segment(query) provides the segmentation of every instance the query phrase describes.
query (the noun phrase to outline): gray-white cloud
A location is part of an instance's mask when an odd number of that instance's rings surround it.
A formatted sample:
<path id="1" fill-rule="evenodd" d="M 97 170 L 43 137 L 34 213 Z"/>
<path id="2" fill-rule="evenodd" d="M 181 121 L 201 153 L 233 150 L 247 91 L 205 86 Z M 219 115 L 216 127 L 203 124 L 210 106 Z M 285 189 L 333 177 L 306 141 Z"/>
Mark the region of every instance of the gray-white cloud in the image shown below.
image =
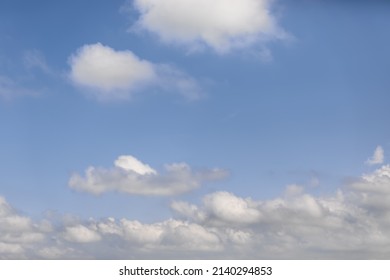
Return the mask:
<path id="1" fill-rule="evenodd" d="M 33 222 L 31 218 L 18 214 L 8 203 L 4 198 L 0 196 L 0 259 L 15 258 L 28 258 L 28 251 L 37 246 L 43 245 L 47 235 L 52 229 L 49 222 L 44 220 L 38 223 Z"/>
<path id="2" fill-rule="evenodd" d="M 139 13 L 139 18 L 132 29 L 141 30 L 146 30 L 158 36 L 163 42 L 176 44 L 185 46 L 191 50 L 195 50 L 206 46 L 211 48 L 218 53 L 226 53 L 234 49 L 242 49 L 273 39 L 282 39 L 287 37 L 286 33 L 278 26 L 276 18 L 272 13 L 272 1 L 268 0 L 216 0 L 212 1 L 204 0 L 167 0 L 163 1 L 153 0 L 134 0 L 126 5 L 132 5 Z"/>
<path id="3" fill-rule="evenodd" d="M 0 257 L 8 258 L 112 259 L 162 259 L 166 258 L 205 259 L 310 259 L 388 259 L 390 254 L 390 165 L 385 165 L 371 173 L 364 175 L 328 196 L 315 196 L 304 192 L 304 189 L 296 185 L 288 186 L 285 192 L 279 197 L 267 200 L 240 197 L 232 193 L 222 191 L 206 194 L 200 204 L 194 204 L 184 201 L 174 201 L 171 205 L 175 217 L 160 222 L 148 223 L 124 218 L 90 219 L 86 221 L 73 220 L 53 225 L 49 221 L 34 222 L 29 218 L 19 214 L 1 197 L 0 202 Z M 153 169 L 144 165 L 138 165 L 138 171 L 153 174 Z"/>
<path id="4" fill-rule="evenodd" d="M 120 157 L 114 162 L 114 167 L 109 169 L 94 167 L 88 167 L 84 176 L 77 174 L 73 174 L 69 181 L 69 186 L 75 190 L 87 192 L 94 194 L 99 194 L 110 191 L 116 191 L 130 194 L 166 196 L 179 194 L 191 191 L 197 188 L 205 181 L 219 179 L 226 177 L 227 172 L 220 169 L 213 169 L 198 171 L 194 171 L 187 163 L 175 163 L 165 165 L 165 172 L 159 173 L 148 165 L 129 155 L 125 155 Z"/>
<path id="5" fill-rule="evenodd" d="M 115 50 L 111 47 L 96 43 L 97 44 L 85 45 L 80 48 L 73 54 L 69 58 L 70 69 L 69 76 L 72 82 L 77 86 L 84 88 L 86 92 L 98 100 L 102 101 L 123 100 L 130 99 L 135 92 L 146 90 L 148 88 L 156 88 L 163 91 L 174 92 L 179 94 L 189 99 L 197 99 L 203 94 L 200 86 L 196 80 L 177 68 L 171 65 L 154 63 L 140 58 L 129 50 Z"/>

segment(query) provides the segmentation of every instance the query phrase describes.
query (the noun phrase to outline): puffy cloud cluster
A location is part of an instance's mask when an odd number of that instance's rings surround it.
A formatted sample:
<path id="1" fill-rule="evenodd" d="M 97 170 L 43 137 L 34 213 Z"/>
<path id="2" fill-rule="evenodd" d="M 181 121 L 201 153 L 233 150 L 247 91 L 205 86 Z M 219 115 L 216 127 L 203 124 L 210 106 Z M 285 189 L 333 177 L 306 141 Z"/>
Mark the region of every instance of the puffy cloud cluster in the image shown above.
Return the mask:
<path id="1" fill-rule="evenodd" d="M 135 91 L 139 91 L 147 87 L 156 86 L 164 90 L 177 92 L 190 99 L 200 98 L 201 90 L 196 80 L 188 75 L 172 66 L 163 64 L 155 64 L 146 60 L 141 59 L 129 50 L 117 51 L 108 46 L 105 46 L 100 43 L 85 45 L 80 48 L 73 54 L 69 57 L 70 71 L 69 76 L 72 82 L 76 85 L 87 89 L 88 93 L 100 101 L 120 100 L 129 99 Z"/>
<path id="2" fill-rule="evenodd" d="M 35 223 L 30 219 L 16 213 L 2 197 L 0 201 L 0 257 L 5 258 L 41 258 L 136 259 L 181 258 L 192 259 L 235 258 L 250 259 L 254 258 L 277 259 L 309 259 L 313 258 L 328 259 L 388 259 L 390 254 L 390 165 L 385 165 L 373 172 L 365 175 L 329 196 L 314 196 L 305 192 L 303 188 L 295 185 L 288 186 L 284 194 L 277 198 L 268 200 L 258 200 L 240 197 L 232 193 L 221 191 L 205 195 L 201 203 L 197 205 L 182 201 L 174 201 L 171 205 L 175 217 L 161 222 L 145 223 L 135 220 L 109 218 L 98 220 L 61 222 L 55 226 L 46 221 Z M 151 177 L 156 175 L 154 169 L 131 158 L 127 161 L 122 158 L 116 162 Z"/>
<path id="3" fill-rule="evenodd" d="M 187 192 L 192 190 L 198 188 L 203 181 L 221 179 L 227 175 L 226 171 L 219 169 L 214 169 L 199 171 L 193 171 L 190 166 L 185 163 L 174 163 L 165 166 L 165 173 L 160 174 L 148 165 L 129 155 L 125 155 L 118 158 L 114 163 L 114 167 L 110 169 L 100 168 L 91 166 L 86 171 L 84 177 L 78 174 L 72 175 L 69 181 L 69 186 L 74 189 L 95 194 L 99 194 L 110 191 L 117 191 L 130 194 L 147 195 L 175 195 Z"/>
<path id="4" fill-rule="evenodd" d="M 34 223 L 30 218 L 19 214 L 12 208 L 4 198 L 0 196 L 0 259 L 21 258 L 28 258 L 27 252 L 33 248 L 44 243 L 47 234 L 52 230 L 50 223 L 46 221 L 42 221 L 38 223 Z"/>
<path id="5" fill-rule="evenodd" d="M 275 18 L 271 13 L 271 0 L 216 0 L 212 1 L 204 0 L 167 0 L 163 1 L 155 0 L 136 0 L 128 3 L 139 12 L 140 16 L 133 28 L 137 29 L 146 30 L 155 34 L 164 42 L 184 45 L 192 50 L 197 49 L 205 45 L 213 49 L 219 53 L 225 53 L 235 49 L 245 48 L 260 42 L 271 39 L 278 39 L 286 37 L 285 33 L 277 24 Z"/>

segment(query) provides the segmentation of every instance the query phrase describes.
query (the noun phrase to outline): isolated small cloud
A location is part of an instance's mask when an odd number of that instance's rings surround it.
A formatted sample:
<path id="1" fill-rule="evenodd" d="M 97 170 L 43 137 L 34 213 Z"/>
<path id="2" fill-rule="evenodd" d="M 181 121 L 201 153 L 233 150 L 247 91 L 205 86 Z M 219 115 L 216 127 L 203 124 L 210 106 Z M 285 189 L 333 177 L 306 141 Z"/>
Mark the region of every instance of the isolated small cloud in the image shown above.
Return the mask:
<path id="1" fill-rule="evenodd" d="M 99 194 L 110 191 L 117 191 L 130 194 L 166 196 L 179 194 L 191 191 L 199 187 L 205 181 L 222 179 L 227 175 L 226 171 L 219 169 L 213 169 L 198 171 L 194 171 L 185 163 L 176 163 L 165 165 L 165 172 L 160 174 L 148 165 L 141 162 L 133 156 L 126 155 L 118 157 L 114 164 L 114 167 L 110 169 L 91 167 L 87 168 L 84 177 L 78 174 L 72 175 L 69 181 L 69 186 L 75 190 L 88 192 L 94 194 Z"/>
<path id="2" fill-rule="evenodd" d="M 138 57 L 131 50 L 115 50 L 111 47 L 96 43 L 97 44 L 85 45 L 80 48 L 73 54 L 69 58 L 70 69 L 69 77 L 75 85 L 85 88 L 89 94 L 101 101 L 119 100 L 128 99 L 136 92 L 143 90 L 149 87 L 155 87 L 165 91 L 173 91 L 191 99 L 196 99 L 201 92 L 200 86 L 197 84 L 196 80 L 173 66 L 169 66 L 162 64 L 156 64 Z"/>
<path id="3" fill-rule="evenodd" d="M 381 146 L 377 146 L 374 152 L 374 153 L 371 158 L 369 158 L 366 162 L 366 164 L 370 165 L 374 165 L 381 164 L 384 162 L 384 150 Z"/>
<path id="4" fill-rule="evenodd" d="M 157 35 L 163 42 L 183 45 L 192 50 L 197 49 L 205 45 L 213 49 L 219 53 L 226 53 L 234 49 L 246 48 L 255 44 L 272 39 L 280 39 L 286 37 L 285 31 L 278 27 L 275 17 L 272 14 L 271 7 L 272 1 L 268 0 L 216 0 L 212 1 L 204 0 L 135 0 L 133 3 L 128 1 L 128 5 L 133 5 L 140 15 L 138 20 L 132 28 L 146 30 Z"/>
<path id="5" fill-rule="evenodd" d="M 153 81 L 155 77 L 154 65 L 147 61 L 142 60 L 130 51 L 117 51 L 107 46 L 98 43 L 91 45 L 85 45 L 69 58 L 69 62 L 71 66 L 70 76 L 73 82 L 82 86 L 88 87 L 99 91 L 99 98 L 105 98 L 105 94 L 115 94 L 117 98 L 126 98 L 126 93 L 122 91 L 131 91 L 145 83 Z"/>

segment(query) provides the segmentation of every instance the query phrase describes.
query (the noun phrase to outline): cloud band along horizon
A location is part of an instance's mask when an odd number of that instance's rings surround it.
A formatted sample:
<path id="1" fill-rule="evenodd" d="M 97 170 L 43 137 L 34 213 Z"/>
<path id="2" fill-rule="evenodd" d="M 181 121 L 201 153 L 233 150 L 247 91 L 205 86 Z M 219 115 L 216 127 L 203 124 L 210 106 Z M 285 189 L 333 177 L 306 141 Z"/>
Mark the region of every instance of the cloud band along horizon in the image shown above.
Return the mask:
<path id="1" fill-rule="evenodd" d="M 389 259 L 390 225 L 389 221 L 390 207 L 388 202 L 390 198 L 390 165 L 384 165 L 371 173 L 365 174 L 344 186 L 333 194 L 325 196 L 314 196 L 305 192 L 303 187 L 295 185 L 288 186 L 282 195 L 273 199 L 261 200 L 240 197 L 230 192 L 219 191 L 206 194 L 198 205 L 179 200 L 172 201 L 170 206 L 173 212 L 173 217 L 160 222 L 150 223 L 123 218 L 118 220 L 113 218 L 83 220 L 62 218 L 61 224 L 46 219 L 35 221 L 27 216 L 18 213 L 4 198 L 0 197 L 0 255 L 4 258 L 55 259 L 103 259 L 107 258 L 118 259 L 134 258 L 138 259 L 179 258 L 194 259 L 200 258 L 279 259 L 308 259 L 312 258 L 333 259 Z M 120 157 L 117 164 L 138 172 L 151 175 L 155 174 L 153 169 L 133 158 Z"/>

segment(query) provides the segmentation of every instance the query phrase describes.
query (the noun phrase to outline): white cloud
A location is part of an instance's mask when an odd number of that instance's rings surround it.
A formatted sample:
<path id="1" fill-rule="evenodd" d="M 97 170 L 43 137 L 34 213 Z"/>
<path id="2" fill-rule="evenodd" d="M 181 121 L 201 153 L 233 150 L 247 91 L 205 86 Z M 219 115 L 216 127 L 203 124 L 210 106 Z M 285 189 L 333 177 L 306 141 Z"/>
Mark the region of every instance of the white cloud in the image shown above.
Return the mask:
<path id="1" fill-rule="evenodd" d="M 90 167 L 85 171 L 85 178 L 77 174 L 72 175 L 69 181 L 69 186 L 74 189 L 87 192 L 94 194 L 100 194 L 109 191 L 117 191 L 130 194 L 147 195 L 160 195 L 165 196 L 170 195 L 174 195 L 190 191 L 199 187 L 203 181 L 220 179 L 228 174 L 224 171 L 219 169 L 215 169 L 200 171 L 193 171 L 186 163 L 174 163 L 165 166 L 165 173 L 161 174 L 158 173 L 148 165 L 141 162 L 132 156 L 120 156 L 115 162 L 115 166 L 109 169 Z"/>
<path id="2" fill-rule="evenodd" d="M 354 203 L 357 204 L 386 219 L 390 218 L 390 165 L 385 165 L 380 168 L 376 170 L 372 173 L 363 175 L 360 179 L 350 184 L 355 191 L 353 194 Z"/>
<path id="3" fill-rule="evenodd" d="M 374 165 L 381 164 L 384 162 L 384 150 L 381 146 L 377 146 L 374 152 L 374 153 L 371 158 L 366 161 L 366 164 L 370 165 Z"/>
<path id="4" fill-rule="evenodd" d="M 47 226 L 46 221 L 42 221 L 40 224 L 35 223 L 28 217 L 23 216 L 17 213 L 8 203 L 4 198 L 0 196 L 0 259 L 15 258 L 25 258 L 27 250 L 32 246 L 39 245 L 44 242 L 46 235 L 51 229 Z"/>
<path id="5" fill-rule="evenodd" d="M 258 222 L 261 218 L 261 214 L 252 204 L 250 200 L 237 197 L 230 193 L 226 192 L 218 192 L 206 196 L 203 201 L 205 209 L 208 214 L 209 218 L 219 220 L 228 223 L 238 224 L 247 223 L 254 223 Z"/>
<path id="6" fill-rule="evenodd" d="M 71 68 L 69 75 L 74 84 L 85 88 L 89 94 L 101 101 L 130 99 L 134 92 L 144 90 L 148 87 L 156 87 L 163 90 L 176 92 L 192 99 L 196 99 L 201 94 L 201 90 L 195 79 L 172 66 L 168 66 L 163 64 L 155 64 L 146 60 L 141 59 L 129 50 L 115 50 L 108 46 L 105 46 L 100 43 L 85 45 L 78 49 L 75 54 L 72 54 L 69 59 L 69 63 Z"/>
<path id="7" fill-rule="evenodd" d="M 99 98 L 110 98 L 104 94 L 115 94 L 117 98 L 123 98 L 127 97 L 126 91 L 132 90 L 137 87 L 143 84 L 155 80 L 155 73 L 153 65 L 149 62 L 139 58 L 130 51 L 117 51 L 107 46 L 106 47 L 99 43 L 91 45 L 85 45 L 79 49 L 76 53 L 71 56 L 69 60 L 71 67 L 70 78 L 77 84 L 91 88 L 99 91 Z"/>
<path id="8" fill-rule="evenodd" d="M 141 15 L 133 28 L 137 29 L 146 30 L 155 34 L 164 42 L 184 45 L 192 50 L 200 48 L 205 45 L 213 49 L 219 53 L 225 53 L 235 49 L 245 48 L 272 39 L 278 39 L 285 38 L 287 34 L 278 26 L 275 18 L 272 14 L 271 7 L 272 0 L 216 0 L 212 1 L 204 0 L 167 0 L 163 1 L 155 0 L 135 0 L 133 3 L 129 2 Z"/>
<path id="9" fill-rule="evenodd" d="M 386 165 L 373 172 L 365 175 L 329 196 L 315 196 L 304 192 L 304 188 L 291 184 L 280 197 L 266 200 L 256 200 L 252 198 L 244 198 L 228 192 L 215 192 L 206 195 L 198 206 L 185 201 L 174 201 L 170 207 L 178 214 L 178 218 L 149 223 L 124 218 L 117 220 L 113 218 L 83 221 L 76 220 L 57 222 L 57 226 L 52 226 L 46 220 L 36 224 L 29 218 L 18 214 L 4 199 L 0 197 L 0 258 L 10 258 L 113 259 L 223 259 L 227 258 L 258 259 L 319 259 L 390 259 L 390 166 Z M 156 174 L 137 175 L 142 176 L 160 176 Z M 173 169 L 181 168 L 179 163 Z M 141 167 L 147 166 L 138 161 Z"/>

